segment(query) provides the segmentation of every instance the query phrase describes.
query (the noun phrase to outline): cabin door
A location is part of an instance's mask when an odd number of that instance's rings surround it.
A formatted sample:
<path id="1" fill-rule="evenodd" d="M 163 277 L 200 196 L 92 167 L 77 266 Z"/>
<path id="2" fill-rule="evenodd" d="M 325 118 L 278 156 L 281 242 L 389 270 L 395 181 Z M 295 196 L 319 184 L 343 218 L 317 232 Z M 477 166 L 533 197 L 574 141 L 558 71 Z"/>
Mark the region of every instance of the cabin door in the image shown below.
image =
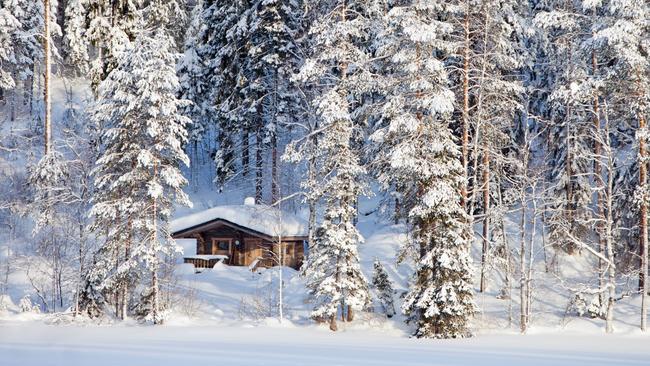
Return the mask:
<path id="1" fill-rule="evenodd" d="M 262 243 L 262 239 L 246 238 L 244 240 L 245 244 L 244 265 L 248 266 L 254 261 L 258 258 L 263 256 L 262 246 L 261 248 Z"/>

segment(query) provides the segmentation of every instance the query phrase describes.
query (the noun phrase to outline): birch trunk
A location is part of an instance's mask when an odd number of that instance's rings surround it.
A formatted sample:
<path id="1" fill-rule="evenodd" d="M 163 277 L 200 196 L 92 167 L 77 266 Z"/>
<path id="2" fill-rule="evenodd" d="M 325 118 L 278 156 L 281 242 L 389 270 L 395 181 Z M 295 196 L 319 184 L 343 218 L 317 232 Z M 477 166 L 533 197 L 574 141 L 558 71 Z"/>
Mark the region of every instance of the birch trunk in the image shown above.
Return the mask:
<path id="1" fill-rule="evenodd" d="M 596 207 L 598 214 L 601 219 L 605 218 L 605 214 L 603 204 L 603 190 L 605 189 L 602 175 L 601 160 L 601 131 L 600 104 L 598 92 L 596 90 L 594 97 L 593 105 L 594 121 L 594 133 L 596 137 L 594 140 L 594 181 L 597 190 L 596 199 Z M 596 231 L 598 238 L 599 250 L 604 257 L 606 254 L 605 242 L 603 236 L 603 225 L 602 221 L 598 221 L 596 227 Z M 602 289 L 605 285 L 605 264 L 603 260 L 599 258 L 598 262 L 599 282 L 599 287 Z M 595 52 L 592 52 L 592 67 L 594 74 L 597 70 L 597 61 Z M 599 301 L 601 307 L 604 303 L 604 293 L 599 293 Z"/>
<path id="2" fill-rule="evenodd" d="M 606 213 L 605 220 L 604 244 L 605 254 L 608 261 L 607 267 L 607 279 L 608 295 L 606 311 L 606 332 L 611 333 L 614 331 L 613 327 L 616 286 L 616 268 L 614 260 L 613 215 L 614 175 L 615 174 L 614 157 L 609 136 L 609 124 L 607 110 L 607 104 L 604 104 L 605 108 L 605 144 L 607 151 L 607 183 L 605 196 L 606 200 L 606 210 L 603 206 L 603 213 Z"/>

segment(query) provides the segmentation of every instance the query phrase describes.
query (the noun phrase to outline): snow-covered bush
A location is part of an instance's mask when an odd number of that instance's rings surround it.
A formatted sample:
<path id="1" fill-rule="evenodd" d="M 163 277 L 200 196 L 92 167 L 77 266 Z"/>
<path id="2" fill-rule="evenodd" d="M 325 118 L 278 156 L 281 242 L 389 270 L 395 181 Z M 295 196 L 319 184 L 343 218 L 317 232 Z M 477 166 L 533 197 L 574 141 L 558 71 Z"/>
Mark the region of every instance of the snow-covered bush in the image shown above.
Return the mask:
<path id="1" fill-rule="evenodd" d="M 21 312 L 27 312 L 40 313 L 40 309 L 37 305 L 33 305 L 29 296 L 27 295 L 20 300 L 19 305 Z"/>
<path id="2" fill-rule="evenodd" d="M 591 318 L 600 318 L 604 319 L 605 317 L 605 310 L 604 310 L 600 300 L 600 296 L 596 294 L 589 305 L 586 310 L 587 311 L 587 315 Z"/>
<path id="3" fill-rule="evenodd" d="M 587 303 L 584 297 L 581 293 L 576 293 L 569 303 L 567 313 L 573 313 L 581 317 L 587 312 Z"/>

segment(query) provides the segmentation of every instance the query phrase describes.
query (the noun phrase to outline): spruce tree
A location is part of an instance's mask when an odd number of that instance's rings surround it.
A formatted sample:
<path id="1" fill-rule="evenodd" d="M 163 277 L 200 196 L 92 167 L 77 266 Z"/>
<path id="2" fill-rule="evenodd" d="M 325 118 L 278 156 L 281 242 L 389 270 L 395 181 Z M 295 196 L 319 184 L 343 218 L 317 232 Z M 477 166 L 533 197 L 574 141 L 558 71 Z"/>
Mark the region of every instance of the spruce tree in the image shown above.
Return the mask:
<path id="1" fill-rule="evenodd" d="M 339 308 L 343 319 L 353 320 L 353 310 L 359 310 L 368 305 L 369 297 L 367 282 L 360 269 L 357 246 L 363 240 L 355 225 L 356 210 L 355 206 L 358 196 L 364 192 L 363 176 L 366 170 L 360 165 L 357 151 L 352 144 L 359 125 L 353 118 L 356 109 L 351 99 L 365 92 L 371 87 L 370 78 L 366 66 L 369 58 L 365 49 L 359 45 L 366 38 L 369 22 L 362 10 L 365 2 L 339 0 L 341 1 L 320 1 L 314 4 L 321 20 L 313 24 L 310 30 L 312 38 L 312 51 L 297 77 L 307 85 L 312 85 L 319 93 L 312 102 L 320 122 L 320 130 L 316 135 L 318 142 L 316 155 L 322 164 L 323 179 L 321 184 L 325 206 L 323 219 L 316 232 L 312 250 L 302 269 L 308 278 L 308 288 L 317 301 L 312 317 L 330 322 L 330 329 L 337 330 L 336 317 Z"/>
<path id="2" fill-rule="evenodd" d="M 170 236 L 169 223 L 173 208 L 171 203 L 190 204 L 182 188 L 187 183 L 179 169 L 180 165 L 190 163 L 181 146 L 187 139 L 186 127 L 190 120 L 181 114 L 181 109 L 187 105 L 186 101 L 177 99 L 179 84 L 175 69 L 177 59 L 172 39 L 161 30 L 152 35 L 144 31 L 137 35 L 135 42 L 123 53 L 119 55 L 117 66 L 100 86 L 98 103 L 93 117 L 96 123 L 104 126 L 103 150 L 95 168 L 96 180 L 96 202 L 91 211 L 95 219 L 94 227 L 98 234 L 106 234 L 104 254 L 122 253 L 119 258 L 101 258 L 96 262 L 109 267 L 94 272 L 107 273 L 101 286 L 106 289 L 119 287 L 122 305 L 125 309 L 128 296 L 124 289 L 134 278 L 145 284 L 140 296 L 141 315 L 156 324 L 161 323 L 164 317 L 159 275 L 163 258 L 174 255 L 176 248 Z"/>
<path id="3" fill-rule="evenodd" d="M 549 62 L 544 73 L 548 80 L 549 94 L 546 102 L 547 118 L 551 121 L 549 129 L 547 162 L 549 174 L 548 200 L 551 211 L 549 219 L 549 237 L 553 245 L 570 254 L 575 254 L 589 232 L 590 212 L 588 208 L 593 192 L 589 177 L 591 170 L 590 158 L 591 148 L 589 143 L 593 115 L 591 108 L 593 99 L 592 88 L 589 84 L 589 66 L 579 48 L 588 34 L 589 17 L 585 16 L 583 8 L 576 3 L 559 0 L 549 2 L 538 8 L 534 20 L 536 25 L 544 30 Z"/>
<path id="4" fill-rule="evenodd" d="M 416 272 L 402 307 L 403 311 L 416 326 L 415 336 L 444 338 L 469 336 L 468 321 L 475 311 L 471 281 L 469 247 L 470 234 L 466 216 L 462 207 L 460 194 L 463 183 L 462 167 L 458 150 L 448 123 L 454 108 L 454 94 L 450 88 L 445 64 L 439 57 L 454 51 L 454 45 L 446 41 L 445 35 L 453 31 L 452 25 L 438 20 L 436 5 L 425 1 L 415 1 L 405 5 L 393 7 L 386 15 L 385 29 L 380 35 L 379 56 L 387 55 L 386 102 L 381 111 L 381 117 L 370 139 L 373 143 L 373 166 L 384 189 L 397 189 L 404 202 L 408 213 L 414 247 L 412 251 L 416 262 Z"/>
<path id="5" fill-rule="evenodd" d="M 392 283 L 385 269 L 380 261 L 376 259 L 373 265 L 374 270 L 372 280 L 372 287 L 376 289 L 378 298 L 382 307 L 383 311 L 389 319 L 390 318 L 395 315 L 394 300 L 393 298 L 394 294 Z"/>
<path id="6" fill-rule="evenodd" d="M 65 22 L 66 26 L 64 39 L 63 40 L 65 60 L 81 74 L 85 74 L 88 70 L 90 57 L 89 58 L 88 40 L 86 36 L 86 21 L 88 2 L 87 0 L 68 0 L 65 11 Z"/>
<path id="7" fill-rule="evenodd" d="M 242 108 L 247 117 L 244 121 L 242 140 L 242 168 L 244 176 L 250 170 L 248 166 L 250 161 L 248 149 L 249 132 L 255 132 L 255 188 L 257 199 L 261 200 L 263 185 L 263 159 L 270 151 L 271 179 L 271 203 L 275 203 L 279 197 L 279 177 L 278 173 L 279 157 L 279 133 L 288 123 L 294 121 L 302 105 L 298 90 L 290 80 L 291 75 L 298 68 L 300 51 L 294 39 L 299 35 L 300 17 L 300 2 L 273 0 L 254 3 L 247 19 L 250 38 L 247 48 L 247 52 L 242 60 L 247 85 L 242 89 Z"/>
<path id="8" fill-rule="evenodd" d="M 0 8 L 0 90 L 3 91 L 15 87 L 15 82 L 12 74 L 12 70 L 7 66 L 11 64 L 15 57 L 14 45 L 12 39 L 12 34 L 19 28 L 20 24 L 8 9 L 4 8 Z"/>

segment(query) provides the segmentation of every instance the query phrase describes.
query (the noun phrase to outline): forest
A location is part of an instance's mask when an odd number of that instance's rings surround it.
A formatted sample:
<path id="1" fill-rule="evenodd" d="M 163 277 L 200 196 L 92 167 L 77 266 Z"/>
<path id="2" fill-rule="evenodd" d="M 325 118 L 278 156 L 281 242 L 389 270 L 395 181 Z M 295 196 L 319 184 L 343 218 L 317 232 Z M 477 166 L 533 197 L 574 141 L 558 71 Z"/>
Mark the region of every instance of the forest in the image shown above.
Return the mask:
<path id="1" fill-rule="evenodd" d="M 308 256 L 296 276 L 305 286 L 279 279 L 279 299 L 268 300 L 283 319 L 282 296 L 305 298 L 304 324 L 321 324 L 334 332 L 376 313 L 408 325 L 408 334 L 420 338 L 466 338 L 482 330 L 476 320 L 490 315 L 480 304 L 494 299 L 503 324 L 525 334 L 541 315 L 540 304 L 548 290 L 563 295 L 553 306 L 562 316 L 595 319 L 607 333 L 615 332 L 619 314 L 642 331 L 647 330 L 648 285 L 648 188 L 650 91 L 650 1 L 637 0 L 0 0 L 0 311 L 35 312 L 91 322 L 106 319 L 119 323 L 131 318 L 146 324 L 166 324 L 182 307 L 173 298 L 190 298 L 179 290 L 175 259 L 183 256 L 171 235 L 170 222 L 181 214 L 254 196 L 255 202 L 302 216 L 308 224 Z M 374 250 L 370 234 L 383 229 L 406 239 Z M 377 260 L 390 247 L 390 260 Z M 15 287 L 20 272 L 24 287 Z"/>

